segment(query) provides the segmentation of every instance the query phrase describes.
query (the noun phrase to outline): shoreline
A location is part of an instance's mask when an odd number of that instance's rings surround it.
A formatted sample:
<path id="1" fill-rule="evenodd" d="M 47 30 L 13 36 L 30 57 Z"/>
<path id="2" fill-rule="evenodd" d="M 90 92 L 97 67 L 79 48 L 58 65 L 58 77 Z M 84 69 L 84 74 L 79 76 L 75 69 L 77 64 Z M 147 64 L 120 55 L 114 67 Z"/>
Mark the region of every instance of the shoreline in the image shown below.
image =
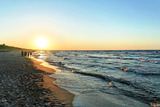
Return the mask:
<path id="1" fill-rule="evenodd" d="M 40 65 L 40 62 L 36 61 L 33 60 L 28 57 L 22 57 L 20 51 L 11 51 L 9 52 L 4 52 L 0 54 L 0 90 L 0 106 L 8 107 L 9 106 L 14 107 L 29 106 L 54 106 L 71 107 L 73 106 L 72 102 L 75 96 L 75 95 L 53 84 L 54 79 L 50 77 L 49 78 L 49 74 L 52 74 L 56 71 Z"/>
<path id="2" fill-rule="evenodd" d="M 43 76 L 43 82 L 39 82 L 39 85 L 42 85 L 42 87 L 50 90 L 53 95 L 54 96 L 59 99 L 62 103 L 63 104 L 65 104 L 65 106 L 73 107 L 72 101 L 73 103 L 75 96 L 75 95 L 64 89 L 59 87 L 52 82 L 57 80 L 53 78 L 52 78 L 47 74 L 42 74 Z M 32 64 L 38 69 L 50 74 L 54 74 L 56 71 L 54 69 L 47 67 L 46 67 L 40 64 L 43 62 L 39 61 L 35 60 L 37 59 L 27 57 L 34 63 Z M 51 98 L 50 98 L 51 100 L 53 99 Z"/>

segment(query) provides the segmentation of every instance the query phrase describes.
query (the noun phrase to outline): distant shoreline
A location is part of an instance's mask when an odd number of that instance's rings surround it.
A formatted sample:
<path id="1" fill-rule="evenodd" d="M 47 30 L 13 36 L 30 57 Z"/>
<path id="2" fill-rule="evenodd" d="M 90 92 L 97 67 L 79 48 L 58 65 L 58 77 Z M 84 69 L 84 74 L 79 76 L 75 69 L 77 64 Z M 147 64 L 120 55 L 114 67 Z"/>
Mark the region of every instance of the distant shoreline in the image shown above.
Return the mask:
<path id="1" fill-rule="evenodd" d="M 48 49 L 50 50 L 44 49 L 32 49 L 22 48 L 11 46 L 6 45 L 4 44 L 0 44 L 0 50 L 17 50 L 32 51 L 150 51 L 148 50 L 155 51 L 160 51 L 160 49 L 116 49 L 118 50 L 114 49 L 99 49 L 97 50 L 91 49 L 85 50 L 87 49 L 81 50 L 83 49 L 77 50 L 76 49 L 70 50 L 54 50 Z"/>

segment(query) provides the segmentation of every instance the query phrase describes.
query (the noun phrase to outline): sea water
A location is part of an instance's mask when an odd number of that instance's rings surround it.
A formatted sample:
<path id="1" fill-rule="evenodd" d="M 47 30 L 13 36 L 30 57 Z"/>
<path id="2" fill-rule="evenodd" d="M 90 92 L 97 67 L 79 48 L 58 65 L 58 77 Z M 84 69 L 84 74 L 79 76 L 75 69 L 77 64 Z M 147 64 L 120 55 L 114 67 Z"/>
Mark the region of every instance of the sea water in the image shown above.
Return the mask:
<path id="1" fill-rule="evenodd" d="M 53 83 L 60 87 L 65 89 L 76 95 L 76 97 L 73 103 L 74 106 L 85 107 L 102 107 L 106 106 L 111 107 L 109 106 L 120 107 L 146 107 L 150 105 L 156 105 L 160 104 L 160 51 L 156 50 L 126 50 L 122 51 L 116 50 L 112 51 L 107 50 L 103 51 L 36 51 L 33 55 L 36 59 L 40 59 L 55 67 L 57 69 L 55 74 L 49 75 L 57 80 Z M 108 85 L 112 82 L 113 86 Z"/>

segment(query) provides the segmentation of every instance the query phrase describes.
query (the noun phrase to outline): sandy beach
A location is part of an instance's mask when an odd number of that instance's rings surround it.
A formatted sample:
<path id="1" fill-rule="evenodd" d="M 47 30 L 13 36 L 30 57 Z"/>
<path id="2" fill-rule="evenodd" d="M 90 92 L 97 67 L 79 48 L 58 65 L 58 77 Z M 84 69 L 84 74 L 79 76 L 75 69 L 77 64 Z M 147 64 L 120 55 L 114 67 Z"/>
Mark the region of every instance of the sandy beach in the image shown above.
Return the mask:
<path id="1" fill-rule="evenodd" d="M 56 71 L 53 71 L 55 70 L 40 65 L 41 62 L 36 61 L 33 59 L 21 56 L 20 51 L 13 51 L 9 52 L 6 52 L 0 53 L 0 101 L 0 106 L 58 106 L 65 107 L 63 106 L 72 107 L 72 102 L 75 96 L 69 92 L 65 90 L 60 88 L 53 84 L 54 79 L 48 76 Z"/>

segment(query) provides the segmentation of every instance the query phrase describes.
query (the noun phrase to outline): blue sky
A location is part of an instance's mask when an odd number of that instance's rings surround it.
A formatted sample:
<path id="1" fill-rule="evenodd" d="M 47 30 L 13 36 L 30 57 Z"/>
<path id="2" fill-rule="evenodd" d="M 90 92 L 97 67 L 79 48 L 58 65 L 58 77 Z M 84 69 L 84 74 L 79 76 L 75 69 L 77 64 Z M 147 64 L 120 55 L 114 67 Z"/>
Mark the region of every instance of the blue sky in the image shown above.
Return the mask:
<path id="1" fill-rule="evenodd" d="M 6 43 L 6 44 L 19 46 L 21 47 L 32 48 L 32 45 L 22 44 L 25 43 L 21 41 L 25 40 L 29 42 L 25 42 L 27 43 L 34 44 L 28 41 L 32 41 L 27 37 L 33 38 L 32 37 L 42 34 L 49 38 L 53 43 L 52 39 L 56 41 L 57 47 L 54 49 L 160 49 L 160 42 L 159 44 L 160 36 L 160 0 L 0 0 L 0 43 Z"/>

